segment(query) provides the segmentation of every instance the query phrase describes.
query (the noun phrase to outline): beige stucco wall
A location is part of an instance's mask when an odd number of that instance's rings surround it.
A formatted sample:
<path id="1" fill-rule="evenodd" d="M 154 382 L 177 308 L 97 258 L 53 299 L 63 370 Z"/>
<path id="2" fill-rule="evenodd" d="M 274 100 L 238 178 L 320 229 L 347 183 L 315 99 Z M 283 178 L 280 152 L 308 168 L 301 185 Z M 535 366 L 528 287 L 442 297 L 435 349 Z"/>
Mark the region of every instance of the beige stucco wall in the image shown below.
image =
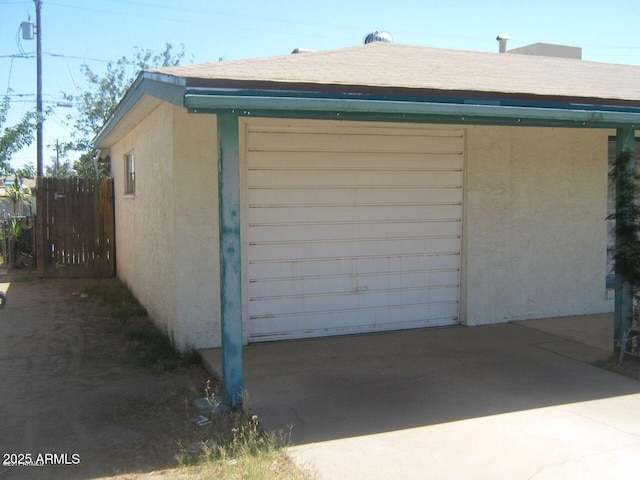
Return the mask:
<path id="1" fill-rule="evenodd" d="M 521 319 L 583 314 L 612 311 L 614 302 L 606 299 L 605 282 L 606 268 L 607 138 L 611 132 L 601 130 L 478 126 L 467 129 L 464 261 L 463 319 L 470 325 L 500 322 Z"/>
<path id="2" fill-rule="evenodd" d="M 191 347 L 199 348 L 219 345 L 219 296 L 217 284 L 219 277 L 217 222 L 217 149 L 215 116 L 189 115 L 184 110 L 164 102 L 110 149 L 112 168 L 115 185 L 117 265 L 118 276 L 126 283 L 154 320 L 166 329 L 180 348 Z M 136 196 L 124 196 L 124 157 L 129 151 L 135 154 Z"/>
<path id="3" fill-rule="evenodd" d="M 188 114 L 183 108 L 174 107 L 174 143 L 173 147 L 174 163 L 174 191 L 175 195 L 174 212 L 175 223 L 176 301 L 176 320 L 181 345 L 187 345 L 196 348 L 220 347 L 220 279 L 218 209 L 218 157 L 216 116 Z"/>

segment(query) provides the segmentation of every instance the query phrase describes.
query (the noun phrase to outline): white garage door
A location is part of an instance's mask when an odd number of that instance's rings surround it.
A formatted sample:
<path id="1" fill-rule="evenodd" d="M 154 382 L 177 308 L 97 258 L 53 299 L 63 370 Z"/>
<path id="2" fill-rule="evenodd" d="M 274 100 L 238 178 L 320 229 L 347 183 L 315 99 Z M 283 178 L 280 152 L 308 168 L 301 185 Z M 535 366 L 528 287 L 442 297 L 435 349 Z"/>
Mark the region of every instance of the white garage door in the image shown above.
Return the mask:
<path id="1" fill-rule="evenodd" d="M 457 324 L 459 313 L 463 182 L 464 132 L 415 126 L 356 126 L 339 122 L 320 122 L 316 125 L 303 124 L 273 126 L 247 125 L 246 141 L 248 204 L 248 252 L 246 309 L 250 341 L 262 341 Z"/>

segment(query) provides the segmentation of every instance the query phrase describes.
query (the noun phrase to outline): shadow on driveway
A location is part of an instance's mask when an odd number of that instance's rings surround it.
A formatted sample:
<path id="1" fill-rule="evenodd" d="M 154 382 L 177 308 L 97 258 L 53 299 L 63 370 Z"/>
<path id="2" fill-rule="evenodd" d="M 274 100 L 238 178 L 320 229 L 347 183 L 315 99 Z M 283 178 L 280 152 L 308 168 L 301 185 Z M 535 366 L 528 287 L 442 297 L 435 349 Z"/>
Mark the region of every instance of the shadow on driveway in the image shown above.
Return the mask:
<path id="1" fill-rule="evenodd" d="M 245 386 L 248 393 L 247 402 L 268 429 L 291 431 L 292 442 L 297 445 L 395 431 L 495 415 L 640 393 L 640 383 L 596 368 L 586 363 L 553 352 L 562 344 L 575 347 L 575 343 L 541 331 L 512 323 L 487 326 L 416 330 L 254 345 L 246 347 L 244 352 Z M 206 353 L 209 362 L 218 365 L 219 350 Z"/>

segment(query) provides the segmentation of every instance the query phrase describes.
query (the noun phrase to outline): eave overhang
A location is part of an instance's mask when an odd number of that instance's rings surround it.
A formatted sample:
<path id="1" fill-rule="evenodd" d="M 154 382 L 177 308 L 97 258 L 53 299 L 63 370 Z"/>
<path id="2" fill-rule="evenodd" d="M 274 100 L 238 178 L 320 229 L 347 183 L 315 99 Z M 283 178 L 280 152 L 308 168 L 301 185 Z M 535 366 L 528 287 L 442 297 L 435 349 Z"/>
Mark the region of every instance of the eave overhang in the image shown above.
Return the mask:
<path id="1" fill-rule="evenodd" d="M 274 84 L 272 88 L 254 88 L 268 86 L 268 82 L 241 86 L 236 82 L 199 82 L 199 80 L 142 71 L 108 121 L 95 138 L 93 143 L 99 148 L 107 148 L 125 134 L 163 101 L 186 108 L 193 113 L 233 113 L 237 115 L 291 118 L 307 118 L 370 121 L 528 126 L 586 128 L 636 128 L 640 123 L 640 100 L 619 99 L 545 98 L 522 94 L 491 92 L 425 91 L 387 87 L 379 89 L 329 85 L 290 85 Z"/>
<path id="2" fill-rule="evenodd" d="M 113 136 L 118 138 L 127 132 L 143 118 L 163 102 L 168 102 L 175 105 L 184 106 L 185 90 L 185 79 L 143 71 L 134 82 L 100 131 L 92 141 L 97 148 L 108 148 L 112 142 L 105 143 L 108 137 Z"/>
<path id="3" fill-rule="evenodd" d="M 357 85 L 338 83 L 303 83 L 271 81 L 185 78 L 185 86 L 188 91 L 205 91 L 272 92 L 276 95 L 286 93 L 292 96 L 302 96 L 317 95 L 333 98 L 341 97 L 420 100 L 429 99 L 440 102 L 465 100 L 479 102 L 501 102 L 507 104 L 533 105 L 540 104 L 546 105 L 553 104 L 598 105 L 612 107 L 640 107 L 640 98 L 634 100 L 610 97 L 604 98 L 596 96 L 540 95 L 521 90 L 465 90 L 429 88 L 414 88 L 389 85 Z"/>
<path id="4" fill-rule="evenodd" d="M 349 120 L 372 120 L 402 122 L 416 122 L 460 124 L 477 124 L 603 128 L 634 127 L 640 123 L 640 106 L 581 104 L 535 101 L 517 102 L 512 99 L 503 100 L 489 100 L 476 98 L 406 97 L 395 97 L 358 94 L 346 95 L 329 95 L 319 92 L 303 92 L 186 88 L 185 92 L 184 105 L 191 113 L 204 113 L 231 112 L 244 116 L 304 117 Z"/>

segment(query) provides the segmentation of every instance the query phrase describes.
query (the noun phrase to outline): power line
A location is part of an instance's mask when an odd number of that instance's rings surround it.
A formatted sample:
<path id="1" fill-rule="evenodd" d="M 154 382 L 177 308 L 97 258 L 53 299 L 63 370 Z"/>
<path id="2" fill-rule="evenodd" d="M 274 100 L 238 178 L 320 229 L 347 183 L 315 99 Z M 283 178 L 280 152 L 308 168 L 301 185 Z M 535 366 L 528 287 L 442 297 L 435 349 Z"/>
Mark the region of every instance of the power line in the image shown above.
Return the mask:
<path id="1" fill-rule="evenodd" d="M 48 2 L 48 5 L 78 10 L 92 11 L 100 13 L 137 18 L 151 19 L 175 23 L 181 23 L 191 25 L 205 25 L 209 27 L 213 26 L 212 22 L 203 20 L 195 22 L 192 18 L 187 20 L 175 17 L 169 18 L 155 15 L 151 15 L 147 12 L 143 13 L 134 13 L 80 6 Z M 145 4 L 152 6 L 154 10 L 158 7 L 162 7 L 181 12 L 189 11 L 193 13 L 216 15 L 218 16 L 222 15 L 256 20 L 264 23 L 265 17 L 206 10 L 164 6 L 163 5 Z M 247 27 L 237 23 L 232 27 L 237 30 L 249 31 L 262 33 L 279 34 L 285 33 L 298 35 L 298 32 L 259 28 Z M 302 26 L 330 27 L 333 29 L 340 29 L 352 31 L 355 26 L 341 26 L 324 22 L 308 22 L 296 20 L 295 25 Z M 291 20 L 273 17 L 268 19 L 271 23 L 281 23 L 288 26 L 293 23 Z M 329 35 L 311 34 L 307 32 L 304 36 L 308 37 L 337 39 L 337 35 Z M 126 2 L 127 5 L 146 5 L 139 2 Z M 228 27 L 228 23 L 222 22 L 217 23 Z"/>
<path id="2" fill-rule="evenodd" d="M 129 7 L 140 7 L 151 8 L 155 11 L 162 9 L 174 12 L 187 12 L 196 13 L 200 15 L 207 15 L 231 17 L 237 17 L 243 19 L 255 19 L 264 22 L 265 18 L 252 15 L 232 13 L 225 11 L 214 10 L 199 8 L 186 8 L 182 5 L 170 5 L 145 1 L 125 0 L 104 0 Z M 137 18 L 153 19 L 175 23 L 183 23 L 195 25 L 204 25 L 211 26 L 211 22 L 201 21 L 195 21 L 191 18 L 187 20 L 175 17 L 168 18 L 160 16 L 151 15 L 147 12 L 143 13 L 136 13 L 122 9 L 97 8 L 88 6 L 71 5 L 60 2 L 47 2 L 48 6 L 77 10 L 90 11 Z M 302 21 L 296 20 L 296 25 L 304 25 L 322 27 L 329 27 L 333 30 L 344 29 L 351 31 L 356 27 L 352 25 L 330 25 L 325 22 Z M 615 50 L 619 49 L 637 51 L 640 47 L 620 45 L 586 45 L 582 48 L 597 49 L 608 49 Z M 281 30 L 258 28 L 242 26 L 238 23 L 233 27 L 236 29 L 267 33 L 288 33 Z M 60 56 L 66 59 L 101 62 L 106 63 L 112 62 L 112 60 L 75 56 L 71 55 L 49 54 Z M 429 35 L 432 37 L 471 40 L 484 40 L 484 38 L 452 35 Z M 280 18 L 268 18 L 270 23 L 283 23 L 287 25 L 292 24 L 291 20 Z M 425 35 L 424 32 L 404 31 L 405 35 Z M 311 34 L 307 32 L 305 36 L 310 37 L 327 38 L 327 35 Z M 333 39 L 338 38 L 334 35 L 330 35 Z"/>
<path id="3" fill-rule="evenodd" d="M 75 90 L 75 94 L 78 95 L 79 95 L 79 93 L 77 85 L 73 76 L 67 60 L 65 57 L 63 57 L 67 70 L 69 76 Z"/>
<path id="4" fill-rule="evenodd" d="M 82 56 L 67 55 L 63 54 L 48 52 L 42 52 L 42 54 L 47 56 L 54 57 L 59 57 L 64 59 L 68 59 L 88 61 L 107 63 L 113 62 L 113 60 L 109 60 L 90 57 Z M 0 55 L 0 58 L 19 58 L 28 59 L 37 57 L 35 52 L 29 52 L 27 53 L 20 53 L 16 54 Z"/>
<path id="5" fill-rule="evenodd" d="M 11 58 L 10 66 L 9 71 L 7 89 L 7 96 L 11 90 L 10 86 L 11 84 L 11 79 L 13 67 L 13 64 L 14 58 Z"/>
<path id="6" fill-rule="evenodd" d="M 225 11 L 197 8 L 190 8 L 183 5 L 170 5 L 145 1 L 125 0 L 103 0 L 113 3 L 125 5 L 129 7 L 135 6 L 151 8 L 155 11 L 162 9 L 174 12 L 188 12 L 216 16 L 236 17 L 242 19 L 258 20 L 263 23 L 267 20 L 271 23 L 278 23 L 288 25 L 292 23 L 291 19 L 280 17 L 266 18 L 262 16 L 234 13 Z M 85 10 L 138 18 L 151 18 L 168 22 L 206 25 L 211 26 L 211 22 L 202 21 L 186 20 L 174 17 L 170 18 L 140 13 L 133 13 L 120 10 L 116 11 L 105 9 L 48 2 L 49 5 L 72 9 Z M 351 31 L 361 26 L 358 25 L 338 25 L 334 23 L 307 21 L 296 19 L 295 24 L 301 26 L 311 26 Z M 486 37 L 473 37 L 461 35 L 429 35 L 424 32 L 404 31 L 405 35 L 419 35 L 432 37 L 479 41 L 486 40 Z M 636 47 L 625 45 L 582 45 L 586 48 L 640 50 L 640 46 Z M 235 24 L 234 28 L 266 33 L 287 33 L 280 30 L 269 30 L 260 28 L 244 27 Z M 305 36 L 325 38 L 336 38 L 335 35 L 316 35 L 307 33 Z"/>

